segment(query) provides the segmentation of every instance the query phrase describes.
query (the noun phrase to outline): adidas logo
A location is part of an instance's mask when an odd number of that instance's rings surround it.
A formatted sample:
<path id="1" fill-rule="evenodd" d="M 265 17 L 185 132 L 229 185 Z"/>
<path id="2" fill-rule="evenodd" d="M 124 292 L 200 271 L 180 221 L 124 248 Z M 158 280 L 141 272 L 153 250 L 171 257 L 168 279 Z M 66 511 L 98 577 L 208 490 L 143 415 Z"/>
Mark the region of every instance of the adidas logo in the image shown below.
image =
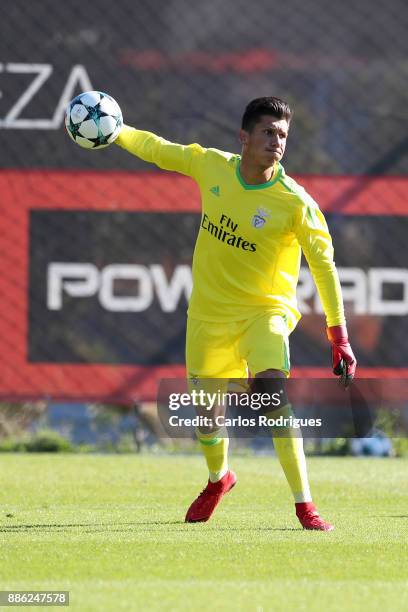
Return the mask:
<path id="1" fill-rule="evenodd" d="M 214 195 L 218 197 L 219 195 L 220 197 L 220 188 L 218 185 L 211 188 L 210 187 L 210 192 Z"/>

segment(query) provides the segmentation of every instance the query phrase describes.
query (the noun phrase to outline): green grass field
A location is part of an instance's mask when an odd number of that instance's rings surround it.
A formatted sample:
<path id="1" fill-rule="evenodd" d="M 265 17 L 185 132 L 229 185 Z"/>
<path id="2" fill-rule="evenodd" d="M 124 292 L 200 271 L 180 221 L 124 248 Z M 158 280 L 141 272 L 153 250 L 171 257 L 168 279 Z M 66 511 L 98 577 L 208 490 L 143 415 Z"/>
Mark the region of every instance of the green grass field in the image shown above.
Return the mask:
<path id="1" fill-rule="evenodd" d="M 310 458 L 309 469 L 314 497 L 322 514 L 337 526 L 333 533 L 309 532 L 301 530 L 294 515 L 290 494 L 277 460 L 269 457 L 231 457 L 231 465 L 238 473 L 239 483 L 224 500 L 208 524 L 185 525 L 183 521 L 185 510 L 204 484 L 206 475 L 201 457 L 106 455 L 0 455 L 1 484 L 0 491 L 0 586 L 2 590 L 70 590 L 71 610 L 241 610 L 259 612 L 270 610 L 322 611 L 401 610 L 408 608 L 407 568 L 408 514 L 407 459 Z"/>

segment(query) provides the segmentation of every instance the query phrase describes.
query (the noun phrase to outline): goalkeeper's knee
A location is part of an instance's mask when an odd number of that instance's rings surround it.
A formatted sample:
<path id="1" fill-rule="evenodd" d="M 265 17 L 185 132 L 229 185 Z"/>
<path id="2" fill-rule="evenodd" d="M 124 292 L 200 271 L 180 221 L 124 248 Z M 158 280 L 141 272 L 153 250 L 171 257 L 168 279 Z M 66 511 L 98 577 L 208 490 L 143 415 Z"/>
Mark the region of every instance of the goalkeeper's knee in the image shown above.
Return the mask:
<path id="1" fill-rule="evenodd" d="M 282 372 L 282 377 L 263 377 L 259 375 L 254 379 L 251 388 L 251 394 L 258 394 L 262 399 L 261 405 L 262 403 L 261 413 L 267 415 L 273 412 L 282 410 L 286 406 L 289 404 L 286 388 L 286 377 Z"/>

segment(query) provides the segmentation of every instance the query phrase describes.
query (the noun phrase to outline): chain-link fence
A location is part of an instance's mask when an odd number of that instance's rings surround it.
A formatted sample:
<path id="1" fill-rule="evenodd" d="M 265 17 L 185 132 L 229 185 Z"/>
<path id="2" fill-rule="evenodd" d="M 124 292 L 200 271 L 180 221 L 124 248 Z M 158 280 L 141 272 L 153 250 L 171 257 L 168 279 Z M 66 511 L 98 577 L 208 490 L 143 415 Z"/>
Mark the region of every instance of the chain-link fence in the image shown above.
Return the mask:
<path id="1" fill-rule="evenodd" d="M 364 374 L 408 371 L 408 353 L 405 340 L 408 331 L 407 184 L 407 39 L 408 11 L 403 0 L 332 4 L 317 0 L 308 3 L 292 0 L 280 5 L 262 0 L 254 4 L 236 0 L 211 0 L 201 3 L 173 0 L 99 2 L 93 5 L 74 0 L 61 5 L 47 0 L 37 3 L 5 0 L 2 4 L 0 47 L 1 220 L 0 255 L 2 264 L 0 322 L 1 352 L 0 394 L 10 398 L 61 397 L 105 400 L 152 396 L 155 381 L 161 374 L 183 373 L 185 311 L 191 287 L 190 261 L 199 221 L 198 191 L 190 179 L 161 172 L 114 146 L 100 152 L 83 151 L 64 135 L 63 120 L 66 103 L 82 90 L 95 89 L 109 92 L 121 105 L 126 123 L 155 132 L 171 140 L 239 152 L 238 131 L 243 108 L 254 96 L 277 95 L 289 101 L 295 110 L 284 164 L 287 172 L 299 179 L 326 212 L 334 239 L 336 259 L 344 289 L 350 334 Z M 293 369 L 327 367 L 329 358 L 324 332 L 324 321 L 315 288 L 305 267 L 299 287 L 299 303 L 304 316 L 292 339 Z M 76 290 L 67 290 L 69 280 L 76 283 Z"/>

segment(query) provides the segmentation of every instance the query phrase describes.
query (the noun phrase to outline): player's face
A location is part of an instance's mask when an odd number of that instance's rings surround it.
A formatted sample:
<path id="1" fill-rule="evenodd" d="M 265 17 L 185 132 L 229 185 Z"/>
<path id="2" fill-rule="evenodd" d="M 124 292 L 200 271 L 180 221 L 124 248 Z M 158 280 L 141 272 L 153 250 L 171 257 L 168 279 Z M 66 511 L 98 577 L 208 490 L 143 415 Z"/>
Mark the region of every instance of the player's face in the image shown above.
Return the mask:
<path id="1" fill-rule="evenodd" d="M 255 163 L 263 167 L 270 167 L 276 162 L 280 161 L 283 156 L 285 150 L 289 127 L 287 120 L 283 119 L 278 119 L 269 115 L 263 115 L 260 120 L 253 128 L 251 132 L 240 130 L 240 138 L 243 145 L 243 155 L 247 156 Z"/>

